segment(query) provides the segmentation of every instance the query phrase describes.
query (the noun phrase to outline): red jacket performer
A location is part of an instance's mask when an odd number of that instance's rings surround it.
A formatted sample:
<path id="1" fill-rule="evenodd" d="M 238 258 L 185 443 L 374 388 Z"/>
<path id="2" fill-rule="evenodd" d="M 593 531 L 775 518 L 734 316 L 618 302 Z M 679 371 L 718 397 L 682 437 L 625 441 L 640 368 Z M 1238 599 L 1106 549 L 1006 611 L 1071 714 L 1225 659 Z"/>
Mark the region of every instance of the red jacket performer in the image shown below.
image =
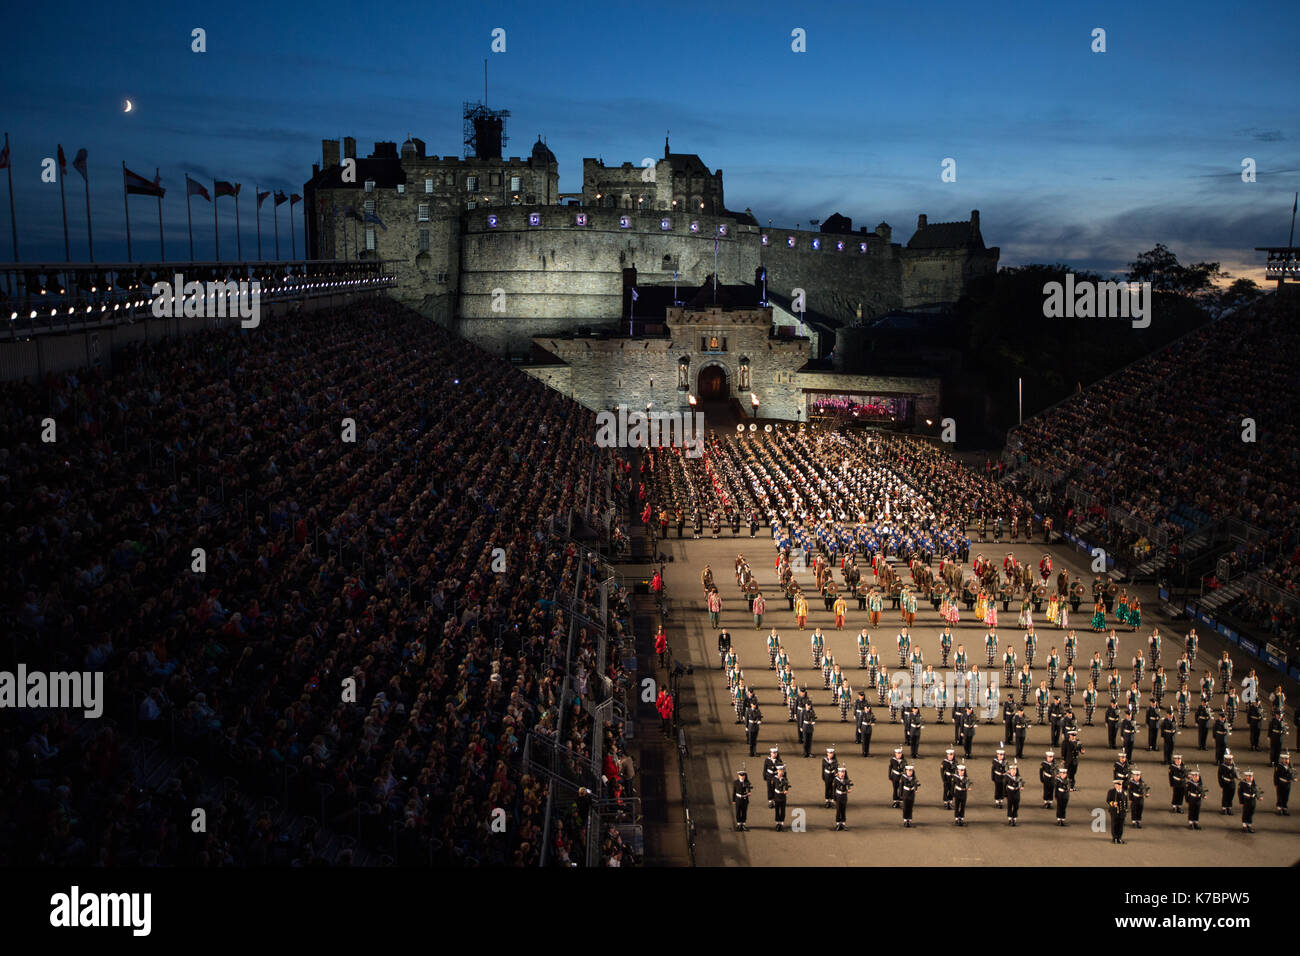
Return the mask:
<path id="1" fill-rule="evenodd" d="M 659 667 L 665 667 L 668 648 L 668 641 L 662 623 L 655 637 L 655 651 L 658 656 Z"/>
<path id="2" fill-rule="evenodd" d="M 674 706 L 672 695 L 665 690 L 661 690 L 658 696 L 656 707 L 662 719 L 662 727 L 664 735 L 670 739 L 672 735 L 672 722 Z"/>

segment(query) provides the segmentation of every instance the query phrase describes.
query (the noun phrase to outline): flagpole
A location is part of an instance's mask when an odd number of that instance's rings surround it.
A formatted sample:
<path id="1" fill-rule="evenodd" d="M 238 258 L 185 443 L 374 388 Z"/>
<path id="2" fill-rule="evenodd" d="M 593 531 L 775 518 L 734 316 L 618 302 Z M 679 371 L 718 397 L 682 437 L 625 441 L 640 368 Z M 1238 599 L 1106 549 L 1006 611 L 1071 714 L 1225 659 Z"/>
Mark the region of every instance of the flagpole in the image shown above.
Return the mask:
<path id="1" fill-rule="evenodd" d="M 216 199 L 218 198 L 216 183 L 215 177 L 214 181 L 212 204 L 214 217 L 214 230 L 216 254 L 216 261 L 220 261 L 218 216 Z"/>
<path id="2" fill-rule="evenodd" d="M 60 163 L 59 172 L 59 180 L 61 199 L 63 223 L 63 227 L 65 242 L 65 262 L 70 262 L 70 249 L 67 223 L 66 200 L 64 181 L 64 175 L 66 171 L 61 161 Z M 58 144 L 58 155 L 60 160 L 64 159 L 61 144 Z"/>
<path id="3" fill-rule="evenodd" d="M 275 247 L 276 261 L 280 261 L 280 255 L 278 245 L 278 204 L 274 190 L 272 190 L 273 210 L 273 217 L 275 240 Z"/>
<path id="4" fill-rule="evenodd" d="M 13 157 L 9 150 L 8 132 L 5 133 L 6 168 L 8 175 L 9 198 L 13 247 L 13 259 L 15 263 L 19 261 L 13 191 L 12 178 Z"/>
<path id="5" fill-rule="evenodd" d="M 242 249 L 240 235 L 240 225 L 238 201 L 238 184 L 236 184 L 236 190 L 234 196 L 236 211 L 236 229 L 237 251 L 237 260 L 242 260 Z"/>
<path id="6" fill-rule="evenodd" d="M 296 231 L 294 223 L 293 202 L 291 198 L 289 202 L 290 208 L 291 242 L 291 258 L 296 261 Z"/>
<path id="7" fill-rule="evenodd" d="M 93 244 L 93 232 L 91 220 L 91 213 L 88 183 L 88 164 L 84 177 L 85 183 L 85 193 L 87 216 L 88 244 L 89 252 L 89 262 L 94 263 Z"/>
<path id="8" fill-rule="evenodd" d="M 160 243 L 160 261 L 165 263 L 165 249 L 163 233 L 162 212 L 161 204 L 162 194 L 157 196 L 158 204 L 159 225 Z M 155 184 L 160 178 L 160 170 L 156 167 Z"/>
<path id="9" fill-rule="evenodd" d="M 194 250 L 193 243 L 192 222 L 191 199 L 189 186 L 190 180 L 189 175 L 185 173 L 186 181 L 187 225 L 188 223 L 189 243 L 190 261 L 194 262 Z"/>
<path id="10" fill-rule="evenodd" d="M 129 219 L 129 204 L 128 195 L 126 184 L 126 170 L 124 161 L 122 161 L 123 173 L 124 199 L 124 204 L 127 242 L 128 262 L 132 262 L 131 239 Z"/>

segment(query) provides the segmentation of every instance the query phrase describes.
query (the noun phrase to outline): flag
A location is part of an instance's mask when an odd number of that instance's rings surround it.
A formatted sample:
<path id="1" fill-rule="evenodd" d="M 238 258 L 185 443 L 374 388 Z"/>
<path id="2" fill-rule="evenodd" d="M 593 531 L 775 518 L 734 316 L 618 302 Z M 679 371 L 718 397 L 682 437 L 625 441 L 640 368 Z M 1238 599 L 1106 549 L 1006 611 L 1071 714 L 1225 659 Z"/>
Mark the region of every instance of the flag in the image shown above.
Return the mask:
<path id="1" fill-rule="evenodd" d="M 271 195 L 270 191 L 266 191 L 257 193 L 257 205 L 259 209 L 263 201 Z"/>
<path id="2" fill-rule="evenodd" d="M 195 195 L 199 195 L 206 200 L 211 201 L 211 197 L 206 188 L 200 183 L 192 179 L 186 175 L 187 189 L 187 197 Z"/>
<path id="3" fill-rule="evenodd" d="M 386 226 L 378 216 L 374 213 L 366 213 L 363 222 L 372 223 L 379 225 L 386 232 Z"/>
<path id="4" fill-rule="evenodd" d="M 288 201 L 288 197 L 281 191 L 276 191 L 274 198 L 274 203 L 276 207 Z"/>
<path id="5" fill-rule="evenodd" d="M 291 206 L 301 201 L 302 197 L 297 194 L 293 194 L 289 197 Z"/>
<path id="6" fill-rule="evenodd" d="M 221 197 L 226 195 L 237 196 L 241 188 L 241 184 L 234 184 L 224 181 L 216 181 L 214 192 L 216 197 Z"/>
<path id="7" fill-rule="evenodd" d="M 2 149 L 0 149 L 0 169 L 7 168 L 9 167 L 9 145 L 6 139 L 6 142 Z"/>
<path id="8" fill-rule="evenodd" d="M 638 295 L 637 290 L 633 287 L 631 294 L 631 298 L 634 302 L 638 300 Z"/>
<path id="9" fill-rule="evenodd" d="M 57 158 L 59 167 L 61 174 L 66 175 L 67 166 L 66 158 L 62 147 L 60 143 L 57 148 Z"/>
<path id="10" fill-rule="evenodd" d="M 165 188 L 160 186 L 160 176 L 156 176 L 154 180 L 149 182 L 146 178 L 134 173 L 124 167 L 124 174 L 125 186 L 127 194 L 133 194 L 155 196 L 161 198 L 165 195 Z"/>
<path id="11" fill-rule="evenodd" d="M 80 173 L 88 183 L 87 162 L 87 150 L 83 148 L 78 151 L 72 163 L 73 168 Z"/>

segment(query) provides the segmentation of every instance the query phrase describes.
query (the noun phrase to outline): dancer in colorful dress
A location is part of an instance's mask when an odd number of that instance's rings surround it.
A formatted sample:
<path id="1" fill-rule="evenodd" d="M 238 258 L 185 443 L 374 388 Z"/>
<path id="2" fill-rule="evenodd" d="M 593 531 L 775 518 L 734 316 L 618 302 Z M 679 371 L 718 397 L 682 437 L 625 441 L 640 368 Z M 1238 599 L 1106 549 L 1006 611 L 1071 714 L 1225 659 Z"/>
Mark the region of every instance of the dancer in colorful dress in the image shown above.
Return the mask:
<path id="1" fill-rule="evenodd" d="M 1120 590 L 1116 612 L 1116 616 L 1121 624 L 1125 624 L 1129 622 L 1129 600 L 1126 589 Z"/>
<path id="2" fill-rule="evenodd" d="M 1103 601 L 1097 600 L 1094 606 L 1094 612 L 1091 624 L 1091 629 L 1095 632 L 1099 632 L 1105 630 L 1105 611 Z"/>
<path id="3" fill-rule="evenodd" d="M 1129 609 L 1129 622 L 1132 631 L 1136 632 L 1141 627 L 1141 603 L 1139 599 L 1134 597 Z"/>

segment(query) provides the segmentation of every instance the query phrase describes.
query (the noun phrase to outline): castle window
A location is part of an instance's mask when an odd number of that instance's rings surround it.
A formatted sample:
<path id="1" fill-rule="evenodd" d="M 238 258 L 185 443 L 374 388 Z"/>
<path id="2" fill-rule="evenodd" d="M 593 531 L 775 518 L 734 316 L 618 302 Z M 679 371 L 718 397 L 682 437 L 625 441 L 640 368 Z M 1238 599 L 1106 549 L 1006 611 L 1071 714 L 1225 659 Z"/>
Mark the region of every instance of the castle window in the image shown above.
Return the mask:
<path id="1" fill-rule="evenodd" d="M 536 204 L 536 196 L 531 194 L 525 197 L 526 204 L 532 205 Z"/>
<path id="2" fill-rule="evenodd" d="M 426 178 L 424 182 L 425 186 L 425 190 L 424 190 L 426 194 L 432 194 L 434 191 L 434 180 L 431 178 Z"/>
<path id="3" fill-rule="evenodd" d="M 364 184 L 364 191 L 368 193 L 373 192 L 375 188 L 375 180 L 366 180 Z"/>
<path id="4" fill-rule="evenodd" d="M 467 192 L 472 194 L 478 192 L 479 188 L 479 182 L 478 177 L 474 175 L 467 176 L 466 184 L 467 186 Z"/>
<path id="5" fill-rule="evenodd" d="M 418 239 L 417 250 L 420 252 L 427 252 L 430 248 L 430 231 L 426 229 L 421 229 L 418 234 Z"/>
<path id="6" fill-rule="evenodd" d="M 446 284 L 448 281 L 448 273 L 444 272 L 440 272 L 436 274 L 436 282 L 442 284 Z"/>
<path id="7" fill-rule="evenodd" d="M 501 183 L 501 174 L 498 172 L 492 172 L 489 176 L 489 185 L 492 187 L 498 187 Z"/>
<path id="8" fill-rule="evenodd" d="M 418 203 L 418 221 L 423 222 L 429 221 L 430 217 L 430 203 Z"/>
<path id="9" fill-rule="evenodd" d="M 367 227 L 365 233 L 365 248 L 369 251 L 374 251 L 376 248 L 376 235 L 374 227 Z"/>
<path id="10" fill-rule="evenodd" d="M 520 192 L 522 187 L 521 176 L 510 176 L 510 192 L 515 193 Z"/>
<path id="11" fill-rule="evenodd" d="M 376 201 L 372 199 L 364 200 L 364 212 L 368 214 L 374 214 L 376 211 Z"/>
<path id="12" fill-rule="evenodd" d="M 404 194 L 405 188 L 405 184 L 399 183 L 395 186 L 397 194 Z"/>

